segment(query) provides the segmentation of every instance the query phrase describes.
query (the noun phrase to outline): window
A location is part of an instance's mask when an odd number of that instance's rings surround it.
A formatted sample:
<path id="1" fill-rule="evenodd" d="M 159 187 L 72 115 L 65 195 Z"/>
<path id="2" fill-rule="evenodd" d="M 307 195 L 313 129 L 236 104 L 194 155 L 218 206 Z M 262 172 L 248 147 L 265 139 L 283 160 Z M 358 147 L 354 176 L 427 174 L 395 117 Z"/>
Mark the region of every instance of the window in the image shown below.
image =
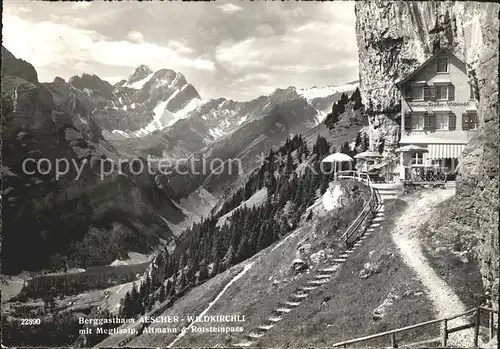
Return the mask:
<path id="1" fill-rule="evenodd" d="M 448 72 L 448 58 L 446 57 L 441 57 L 443 58 L 438 58 L 437 63 L 437 72 L 440 73 L 444 73 Z"/>
<path id="2" fill-rule="evenodd" d="M 423 130 L 424 126 L 424 115 L 414 114 L 413 114 L 411 118 L 411 125 L 413 130 Z"/>
<path id="3" fill-rule="evenodd" d="M 416 100 L 423 100 L 424 98 L 424 90 L 423 86 L 413 86 L 413 99 Z"/>
<path id="4" fill-rule="evenodd" d="M 472 112 L 467 114 L 468 118 L 468 122 L 469 126 L 468 129 L 470 130 L 474 130 L 478 129 L 478 119 L 477 114 L 476 112 Z"/>
<path id="5" fill-rule="evenodd" d="M 449 115 L 447 114 L 437 114 L 436 117 L 436 129 L 441 130 L 448 130 L 449 120 Z"/>
<path id="6" fill-rule="evenodd" d="M 448 100 L 448 86 L 446 85 L 439 85 L 441 86 L 436 86 L 436 98 L 439 100 Z"/>
<path id="7" fill-rule="evenodd" d="M 425 101 L 434 100 L 435 98 L 435 87 L 433 86 L 428 86 L 424 87 L 424 99 Z"/>
<path id="8" fill-rule="evenodd" d="M 411 164 L 414 165 L 423 165 L 423 153 L 412 153 Z"/>

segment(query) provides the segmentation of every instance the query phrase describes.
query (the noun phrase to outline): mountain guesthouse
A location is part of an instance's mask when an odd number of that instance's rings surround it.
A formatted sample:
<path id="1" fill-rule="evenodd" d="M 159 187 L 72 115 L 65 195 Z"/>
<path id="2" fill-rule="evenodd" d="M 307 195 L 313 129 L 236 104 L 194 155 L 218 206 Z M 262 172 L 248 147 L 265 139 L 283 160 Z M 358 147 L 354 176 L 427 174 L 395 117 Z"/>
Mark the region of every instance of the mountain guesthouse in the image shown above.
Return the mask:
<path id="1" fill-rule="evenodd" d="M 432 175 L 429 179 L 429 173 L 445 172 L 448 178 L 453 175 L 458 163 L 458 158 L 465 146 L 477 131 L 478 127 L 477 102 L 474 89 L 469 83 L 466 70 L 466 64 L 447 49 L 441 49 L 407 77 L 396 84 L 401 92 L 401 134 L 400 147 L 412 145 L 418 148 L 424 148 L 423 151 L 400 152 L 400 180 L 421 181 L 432 180 Z"/>

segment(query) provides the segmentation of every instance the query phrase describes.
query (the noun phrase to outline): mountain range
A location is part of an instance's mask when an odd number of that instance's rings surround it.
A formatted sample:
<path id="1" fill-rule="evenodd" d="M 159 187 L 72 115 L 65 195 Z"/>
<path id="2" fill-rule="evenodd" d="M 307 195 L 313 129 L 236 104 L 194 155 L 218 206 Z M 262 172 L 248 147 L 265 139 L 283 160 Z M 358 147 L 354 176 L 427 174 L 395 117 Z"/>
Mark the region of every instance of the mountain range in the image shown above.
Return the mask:
<path id="1" fill-rule="evenodd" d="M 221 98 L 202 100 L 195 87 L 187 81 L 183 74 L 169 69 L 161 69 L 155 72 L 145 65 L 139 65 L 127 79 L 112 85 L 95 75 L 86 74 L 70 77 L 67 83 L 57 76 L 52 83 L 45 84 L 54 94 L 66 99 L 67 95 L 77 94 L 103 131 L 104 138 L 110 140 L 122 140 L 128 138 L 140 137 L 171 126 L 181 119 L 188 118 L 201 124 L 206 132 L 206 142 L 218 139 L 233 131 L 245 122 L 267 115 L 274 106 L 296 100 L 303 100 L 304 109 L 308 109 L 308 121 L 317 124 L 330 110 L 333 103 L 340 98 L 341 93 L 354 91 L 357 86 L 357 81 L 339 86 L 328 86 L 321 88 L 297 89 L 291 86 L 285 89 L 278 89 L 267 96 L 261 96 L 245 103 Z"/>
<path id="2" fill-rule="evenodd" d="M 204 100 L 182 74 L 168 69 L 153 71 L 144 64 L 136 68 L 129 78 L 113 85 L 95 75 L 85 74 L 65 79 L 57 77 L 50 83 L 39 83 L 36 71 L 31 64 L 15 57 L 2 46 L 3 163 L 2 168 L 4 211 L 4 238 L 3 261 L 6 273 L 20 270 L 82 265 L 107 264 L 107 259 L 86 259 L 81 255 L 96 249 L 96 245 L 109 246 L 113 251 L 102 251 L 112 261 L 132 250 L 146 251 L 161 241 L 167 241 L 204 215 L 253 169 L 258 165 L 258 156 L 281 144 L 292 135 L 325 127 L 321 122 L 341 95 L 355 90 L 358 82 L 321 88 L 298 89 L 291 86 L 243 103 L 223 98 Z M 241 159 L 243 173 L 198 173 L 189 170 L 186 174 L 173 173 L 168 175 L 143 173 L 134 175 L 128 163 L 118 172 L 99 180 L 99 170 L 107 160 L 138 158 L 143 160 L 147 157 L 188 161 L 192 159 L 219 159 L 223 164 L 233 158 Z M 89 163 L 77 179 L 74 169 L 58 180 L 49 175 L 23 173 L 22 162 L 27 156 L 36 159 L 48 158 L 52 164 L 60 158 Z M 20 258 L 19 250 L 23 244 L 32 246 L 33 262 Z M 88 240 L 88 231 L 95 228 L 103 234 Z"/>

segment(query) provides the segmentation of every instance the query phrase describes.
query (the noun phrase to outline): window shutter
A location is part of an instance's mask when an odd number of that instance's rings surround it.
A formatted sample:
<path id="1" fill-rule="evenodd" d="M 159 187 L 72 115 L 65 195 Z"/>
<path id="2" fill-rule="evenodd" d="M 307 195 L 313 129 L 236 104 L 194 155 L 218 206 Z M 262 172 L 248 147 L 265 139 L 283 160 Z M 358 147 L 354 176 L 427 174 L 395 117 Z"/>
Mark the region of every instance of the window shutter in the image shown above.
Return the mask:
<path id="1" fill-rule="evenodd" d="M 430 87 L 426 86 L 424 88 L 424 99 L 425 101 L 430 100 L 431 94 Z"/>
<path id="2" fill-rule="evenodd" d="M 469 129 L 477 129 L 478 127 L 478 120 L 477 113 L 473 112 L 475 113 L 472 113 L 468 114 L 468 119 Z"/>
<path id="3" fill-rule="evenodd" d="M 435 101 L 436 99 L 436 88 L 435 86 L 431 86 L 429 89 L 430 93 L 430 100 L 431 100 Z"/>
<path id="4" fill-rule="evenodd" d="M 409 84 L 407 84 L 404 89 L 405 97 L 408 100 L 412 100 L 411 89 Z"/>
<path id="5" fill-rule="evenodd" d="M 435 130 L 436 128 L 436 115 L 434 114 L 429 114 L 429 129 L 431 130 Z"/>
<path id="6" fill-rule="evenodd" d="M 455 86 L 453 85 L 449 85 L 448 88 L 448 100 L 453 101 L 455 98 Z"/>
<path id="7" fill-rule="evenodd" d="M 456 128 L 456 115 L 452 113 L 447 117 L 449 118 L 448 127 L 449 130 L 455 130 Z"/>
<path id="8" fill-rule="evenodd" d="M 424 130 L 428 130 L 429 128 L 429 115 L 426 111 L 426 113 L 424 113 L 423 120 L 424 123 L 423 128 Z"/>
<path id="9" fill-rule="evenodd" d="M 405 129 L 406 131 L 410 131 L 412 127 L 411 122 L 412 122 L 411 118 L 411 114 L 409 112 L 405 112 Z"/>
<path id="10" fill-rule="evenodd" d="M 463 113 L 462 116 L 462 130 L 468 130 L 469 128 L 468 121 L 468 117 L 467 113 Z"/>

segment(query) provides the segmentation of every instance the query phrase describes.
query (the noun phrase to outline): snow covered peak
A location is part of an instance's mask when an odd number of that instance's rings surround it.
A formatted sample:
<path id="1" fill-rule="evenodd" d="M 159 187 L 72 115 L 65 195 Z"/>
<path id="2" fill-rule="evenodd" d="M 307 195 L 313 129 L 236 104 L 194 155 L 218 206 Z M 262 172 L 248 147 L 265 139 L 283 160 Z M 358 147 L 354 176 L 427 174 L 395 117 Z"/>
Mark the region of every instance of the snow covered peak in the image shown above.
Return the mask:
<path id="1" fill-rule="evenodd" d="M 127 85 L 133 84 L 145 78 L 149 75 L 153 73 L 153 72 L 148 66 L 144 65 L 139 65 L 141 66 L 137 67 L 127 80 Z"/>
<path id="2" fill-rule="evenodd" d="M 297 93 L 305 98 L 310 101 L 316 98 L 322 98 L 336 94 L 336 93 L 351 92 L 355 91 L 359 84 L 358 82 L 354 82 L 348 84 L 335 86 L 329 85 L 331 86 L 319 87 L 313 87 L 305 89 L 297 89 Z"/>

